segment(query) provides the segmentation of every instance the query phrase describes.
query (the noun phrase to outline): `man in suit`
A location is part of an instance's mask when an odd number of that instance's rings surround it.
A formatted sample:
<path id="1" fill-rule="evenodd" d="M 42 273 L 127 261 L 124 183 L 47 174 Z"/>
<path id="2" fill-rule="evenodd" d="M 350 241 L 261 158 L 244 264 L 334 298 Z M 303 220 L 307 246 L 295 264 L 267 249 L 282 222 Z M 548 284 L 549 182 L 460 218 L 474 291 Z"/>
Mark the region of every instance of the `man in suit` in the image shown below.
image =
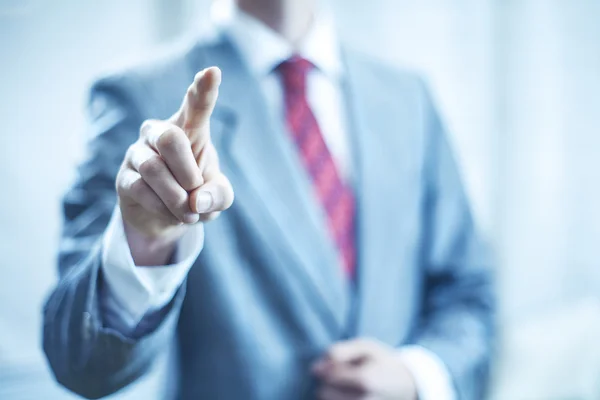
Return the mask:
<path id="1" fill-rule="evenodd" d="M 291 399 L 481 399 L 489 364 L 493 306 L 488 259 L 475 227 L 443 126 L 423 82 L 411 73 L 390 68 L 339 45 L 330 20 L 309 0 L 238 0 L 234 12 L 209 36 L 185 50 L 98 81 L 92 89 L 90 108 L 92 127 L 89 154 L 64 202 L 65 223 L 59 258 L 60 279 L 44 308 L 44 349 L 58 382 L 89 399 L 112 394 L 142 376 L 157 356 L 175 339 L 178 351 L 170 370 L 175 399 Z"/>

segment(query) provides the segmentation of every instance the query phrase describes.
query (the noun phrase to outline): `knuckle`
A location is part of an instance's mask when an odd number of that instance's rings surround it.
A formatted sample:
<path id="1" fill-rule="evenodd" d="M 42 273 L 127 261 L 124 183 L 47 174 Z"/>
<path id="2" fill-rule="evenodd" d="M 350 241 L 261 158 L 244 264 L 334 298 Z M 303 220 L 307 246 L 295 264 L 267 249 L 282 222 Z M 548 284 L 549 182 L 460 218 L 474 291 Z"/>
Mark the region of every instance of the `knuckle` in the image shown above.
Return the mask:
<path id="1" fill-rule="evenodd" d="M 140 177 L 132 182 L 130 185 L 129 189 L 131 196 L 132 197 L 138 199 L 142 197 L 147 194 L 148 188 L 149 188 L 146 182 Z"/>
<path id="2" fill-rule="evenodd" d="M 184 142 L 185 138 L 185 134 L 181 131 L 175 127 L 168 127 L 159 137 L 156 143 L 158 148 L 162 151 L 174 151 Z"/>
<path id="3" fill-rule="evenodd" d="M 196 108 L 198 104 L 199 92 L 197 85 L 197 81 L 195 81 L 194 84 L 190 85 L 187 90 L 186 93 L 185 100 L 192 108 Z"/>
<path id="4" fill-rule="evenodd" d="M 154 178 L 160 176 L 163 172 L 165 167 L 163 162 L 159 155 L 153 155 L 147 159 L 142 162 L 139 167 L 139 171 L 142 176 Z"/>
<path id="5" fill-rule="evenodd" d="M 137 160 L 144 160 L 146 153 L 147 155 L 148 148 L 147 144 L 142 140 L 138 140 L 130 145 L 126 151 L 124 161 L 124 165 L 130 163 L 134 165 Z"/>
<path id="6" fill-rule="evenodd" d="M 173 213 L 177 215 L 178 217 L 184 214 L 186 206 L 188 199 L 187 193 L 185 191 L 174 190 L 167 194 L 163 200 L 167 206 L 171 209 Z"/>
<path id="7" fill-rule="evenodd" d="M 195 78 L 194 83 L 189 86 L 186 92 L 186 96 L 188 100 L 191 99 L 195 98 L 197 92 L 196 87 L 198 80 L 199 79 Z M 196 77 L 198 76 L 197 74 Z"/>
<path id="8" fill-rule="evenodd" d="M 187 204 L 188 198 L 187 194 L 182 190 L 183 191 L 176 191 L 174 194 L 173 198 L 173 202 L 176 207 L 181 208 Z"/>
<path id="9" fill-rule="evenodd" d="M 152 196 L 147 199 L 148 204 L 153 212 L 159 215 L 164 219 L 175 219 L 173 215 L 162 201 L 158 197 Z"/>
<path id="10" fill-rule="evenodd" d="M 127 148 L 125 155 L 124 161 L 133 159 L 133 158 L 139 147 L 137 142 L 135 142 Z"/>
<path id="11" fill-rule="evenodd" d="M 140 136 L 145 136 L 149 134 L 149 133 L 152 129 L 155 123 L 155 120 L 144 120 L 141 125 L 140 128 Z"/>
<path id="12" fill-rule="evenodd" d="M 203 184 L 203 180 L 202 175 L 198 172 L 196 173 L 192 173 L 192 175 L 190 176 L 183 177 L 180 183 L 184 190 L 188 192 L 190 192 L 199 187 Z"/>
<path id="13" fill-rule="evenodd" d="M 118 172 L 115 181 L 115 188 L 118 196 L 122 196 L 125 189 L 125 187 L 124 170 L 123 165 L 120 170 Z"/>
<path id="14" fill-rule="evenodd" d="M 177 226 L 182 224 L 182 221 L 178 218 L 173 215 L 169 210 L 165 208 L 161 214 L 164 221 L 165 222 L 171 225 Z"/>

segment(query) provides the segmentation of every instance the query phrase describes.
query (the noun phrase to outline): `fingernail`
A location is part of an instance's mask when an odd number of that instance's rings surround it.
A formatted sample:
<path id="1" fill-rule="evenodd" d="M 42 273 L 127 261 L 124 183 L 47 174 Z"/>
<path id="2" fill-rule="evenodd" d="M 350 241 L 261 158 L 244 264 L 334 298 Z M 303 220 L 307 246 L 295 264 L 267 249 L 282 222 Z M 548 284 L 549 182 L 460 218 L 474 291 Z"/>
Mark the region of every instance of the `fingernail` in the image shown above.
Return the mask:
<path id="1" fill-rule="evenodd" d="M 198 213 L 204 213 L 208 211 L 212 207 L 213 203 L 213 198 L 211 193 L 206 191 L 203 191 L 198 193 L 196 201 L 196 205 Z"/>
<path id="2" fill-rule="evenodd" d="M 222 78 L 222 71 L 217 67 L 213 67 L 213 72 L 215 77 L 215 81 L 216 85 L 220 85 Z"/>

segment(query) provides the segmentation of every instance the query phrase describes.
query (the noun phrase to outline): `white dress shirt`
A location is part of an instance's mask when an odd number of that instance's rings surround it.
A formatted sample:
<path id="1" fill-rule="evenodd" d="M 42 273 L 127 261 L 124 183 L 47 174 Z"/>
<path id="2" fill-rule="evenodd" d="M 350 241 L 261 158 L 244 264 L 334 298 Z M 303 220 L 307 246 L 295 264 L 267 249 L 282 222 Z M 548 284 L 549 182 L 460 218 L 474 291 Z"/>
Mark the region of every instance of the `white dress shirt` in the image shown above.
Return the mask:
<path id="1" fill-rule="evenodd" d="M 259 82 L 273 118 L 284 118 L 284 95 L 279 76 L 274 68 L 296 53 L 316 65 L 307 78 L 307 94 L 309 103 L 342 178 L 348 180 L 352 179 L 351 155 L 347 135 L 343 93 L 341 86 L 344 70 L 339 47 L 332 21 L 323 13 L 313 21 L 310 31 L 296 50 L 273 31 L 248 15 L 236 10 L 219 21 L 240 52 L 250 71 Z M 179 242 L 174 259 L 176 264 L 148 267 L 135 265 L 129 249 L 120 212 L 117 206 L 104 236 L 102 263 L 103 274 L 106 284 L 101 296 L 104 324 L 125 334 L 131 332 L 146 314 L 164 308 L 176 293 L 202 249 L 204 232 L 202 223 L 191 227 Z M 419 346 L 404 346 L 397 352 L 414 376 L 420 400 L 451 400 L 456 397 L 448 371 L 442 361 L 433 353 Z"/>

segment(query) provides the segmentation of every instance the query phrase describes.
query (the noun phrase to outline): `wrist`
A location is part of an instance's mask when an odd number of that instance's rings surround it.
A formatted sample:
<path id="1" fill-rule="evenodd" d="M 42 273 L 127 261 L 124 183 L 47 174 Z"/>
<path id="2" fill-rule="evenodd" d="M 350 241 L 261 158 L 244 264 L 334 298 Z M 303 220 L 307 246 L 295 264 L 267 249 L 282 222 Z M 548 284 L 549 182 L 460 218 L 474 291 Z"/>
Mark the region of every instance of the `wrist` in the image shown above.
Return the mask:
<path id="1" fill-rule="evenodd" d="M 133 260 L 136 266 L 152 266 L 167 265 L 175 250 L 179 240 L 185 232 L 186 226 L 178 226 L 165 230 L 162 234 L 158 235 L 149 236 L 140 231 L 123 219 L 123 224 L 124 230 Z"/>
<path id="2" fill-rule="evenodd" d="M 402 347 L 399 351 L 399 356 L 402 361 L 409 371 L 416 389 L 418 400 L 425 400 L 432 399 L 439 400 L 453 400 L 457 398 L 453 383 L 449 372 L 443 361 L 433 352 L 425 348 L 418 345 L 410 345 Z"/>

